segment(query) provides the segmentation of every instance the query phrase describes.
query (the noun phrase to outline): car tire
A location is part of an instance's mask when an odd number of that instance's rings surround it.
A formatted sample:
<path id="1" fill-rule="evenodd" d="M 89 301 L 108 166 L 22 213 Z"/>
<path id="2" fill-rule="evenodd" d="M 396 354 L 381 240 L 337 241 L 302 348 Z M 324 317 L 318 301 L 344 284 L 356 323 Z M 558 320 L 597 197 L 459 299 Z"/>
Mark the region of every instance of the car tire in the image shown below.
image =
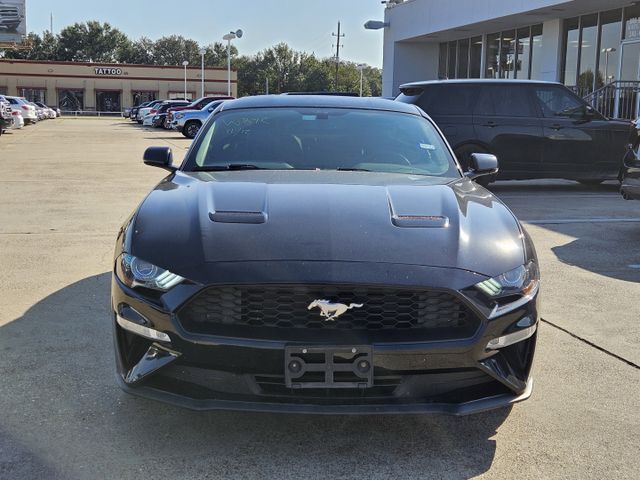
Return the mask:
<path id="1" fill-rule="evenodd" d="M 194 139 L 197 134 L 201 127 L 201 126 L 200 122 L 194 121 L 190 121 L 185 124 L 185 125 L 182 132 L 184 136 L 190 139 Z"/>
<path id="2" fill-rule="evenodd" d="M 454 152 L 464 172 L 468 171 L 471 161 L 471 154 L 476 153 L 491 153 L 486 148 L 473 144 L 468 144 L 457 148 Z M 478 184 L 484 187 L 495 181 L 495 174 L 490 176 L 485 176 L 473 180 Z"/>

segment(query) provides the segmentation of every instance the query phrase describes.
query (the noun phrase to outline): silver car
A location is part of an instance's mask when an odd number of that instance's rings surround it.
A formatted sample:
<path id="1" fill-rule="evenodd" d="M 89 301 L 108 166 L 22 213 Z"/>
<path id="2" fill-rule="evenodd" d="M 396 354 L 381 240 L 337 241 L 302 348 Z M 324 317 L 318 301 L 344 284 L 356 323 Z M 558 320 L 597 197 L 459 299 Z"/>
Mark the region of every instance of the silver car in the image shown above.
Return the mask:
<path id="1" fill-rule="evenodd" d="M 203 124 L 219 105 L 223 103 L 226 100 L 217 100 L 208 104 L 200 110 L 182 110 L 174 113 L 171 128 L 180 132 L 186 137 L 192 139 L 196 136 Z"/>

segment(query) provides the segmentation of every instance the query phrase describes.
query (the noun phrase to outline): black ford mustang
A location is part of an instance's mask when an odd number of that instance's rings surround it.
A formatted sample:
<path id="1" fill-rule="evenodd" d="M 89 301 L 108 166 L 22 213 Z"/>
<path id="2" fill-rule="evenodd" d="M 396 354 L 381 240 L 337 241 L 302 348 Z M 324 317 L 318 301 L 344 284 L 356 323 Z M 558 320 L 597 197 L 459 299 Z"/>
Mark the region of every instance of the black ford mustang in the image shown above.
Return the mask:
<path id="1" fill-rule="evenodd" d="M 145 151 L 145 162 L 172 172 L 143 201 L 119 232 L 115 253 L 112 300 L 118 379 L 125 391 L 195 409 L 234 409 L 322 413 L 396 413 L 437 412 L 465 415 L 526 399 L 533 389 L 530 374 L 536 339 L 539 277 L 536 255 L 529 237 L 509 209 L 471 178 L 497 172 L 497 160 L 489 154 L 472 156 L 472 170 L 464 175 L 439 130 L 418 107 L 385 100 L 321 96 L 271 96 L 230 101 L 217 109 L 200 131 L 180 168 L 173 167 L 169 148 L 153 147 Z"/>

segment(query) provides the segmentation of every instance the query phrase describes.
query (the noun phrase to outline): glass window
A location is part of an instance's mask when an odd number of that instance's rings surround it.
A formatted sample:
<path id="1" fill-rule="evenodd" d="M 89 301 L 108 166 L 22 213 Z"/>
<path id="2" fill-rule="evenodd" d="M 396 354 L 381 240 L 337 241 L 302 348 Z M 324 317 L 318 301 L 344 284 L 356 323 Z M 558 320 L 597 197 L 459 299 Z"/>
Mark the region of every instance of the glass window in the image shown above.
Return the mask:
<path id="1" fill-rule="evenodd" d="M 499 49 L 500 33 L 493 34 L 487 35 L 486 58 L 485 63 L 486 67 L 485 72 L 485 78 L 498 78 L 499 73 L 498 69 L 499 61 Z"/>
<path id="2" fill-rule="evenodd" d="M 183 92 L 169 92 L 168 95 L 168 99 L 170 100 L 174 100 L 185 99 L 185 93 Z M 187 92 L 187 95 L 186 100 L 193 101 L 195 95 L 191 92 Z"/>
<path id="3" fill-rule="evenodd" d="M 582 34 L 580 54 L 580 74 L 578 78 L 578 86 L 582 95 L 585 95 L 593 91 L 595 83 L 597 39 L 597 31 L 598 15 L 595 14 L 581 17 L 581 26 Z"/>
<path id="4" fill-rule="evenodd" d="M 59 108 L 63 111 L 79 111 L 84 110 L 84 92 L 77 90 L 60 90 L 58 95 L 59 97 Z"/>
<path id="5" fill-rule="evenodd" d="M 412 174 L 453 178 L 460 178 L 459 173 L 445 142 L 430 122 L 421 117 L 407 114 L 351 109 L 277 108 L 257 108 L 226 111 L 218 115 L 214 121 L 206 125 L 187 162 L 186 170 L 217 170 L 231 164 L 251 164 L 261 168 L 278 170 L 351 168 L 380 172 Z"/>
<path id="6" fill-rule="evenodd" d="M 479 95 L 480 87 L 476 85 L 454 84 L 429 87 L 420 100 L 419 106 L 428 114 L 434 116 L 445 115 L 471 115 L 474 109 L 474 104 Z"/>
<path id="7" fill-rule="evenodd" d="M 465 39 L 458 42 L 458 63 L 457 78 L 468 78 L 469 48 L 469 39 Z"/>
<path id="8" fill-rule="evenodd" d="M 471 38 L 471 41 L 470 50 L 471 48 L 470 57 L 469 74 L 469 78 L 481 78 L 481 67 L 482 45 L 482 36 Z"/>
<path id="9" fill-rule="evenodd" d="M 18 88 L 19 96 L 26 98 L 30 102 L 40 102 L 46 104 L 46 89 Z"/>
<path id="10" fill-rule="evenodd" d="M 575 18 L 565 20 L 565 56 L 564 79 L 564 84 L 571 86 L 576 85 L 577 70 L 579 46 L 579 18 Z M 533 73 L 531 78 L 535 78 Z"/>
<path id="11" fill-rule="evenodd" d="M 601 25 L 599 68 L 599 74 L 596 80 L 596 88 L 600 88 L 605 84 L 615 80 L 618 64 L 621 37 L 622 33 L 622 10 L 620 9 L 601 13 L 600 19 Z"/>
<path id="12" fill-rule="evenodd" d="M 584 108 L 584 103 L 562 87 L 548 86 L 540 86 L 536 88 L 536 96 L 543 113 L 544 117 L 565 116 L 569 116 L 579 110 Z"/>
<path id="13" fill-rule="evenodd" d="M 540 79 L 542 71 L 542 60 L 543 56 L 542 52 L 543 44 L 542 46 L 543 24 L 539 24 L 531 27 L 531 70 L 529 79 Z"/>
<path id="14" fill-rule="evenodd" d="M 517 30 L 517 60 L 515 72 L 515 78 L 522 79 L 528 79 L 529 77 L 530 51 L 531 53 L 530 36 L 530 27 L 526 27 Z"/>
<path id="15" fill-rule="evenodd" d="M 456 78 L 456 50 L 457 42 L 449 42 L 448 47 L 448 70 L 447 72 L 448 78 L 452 79 Z"/>
<path id="16" fill-rule="evenodd" d="M 0 86 L 0 95 L 7 95 L 7 87 L 3 86 Z"/>
<path id="17" fill-rule="evenodd" d="M 515 46 L 516 42 L 515 34 L 515 30 L 510 30 L 502 33 L 502 37 L 500 51 L 500 78 L 511 79 L 515 78 L 515 70 L 516 50 Z"/>
<path id="18" fill-rule="evenodd" d="M 133 91 L 132 94 L 133 101 L 133 105 L 136 106 L 146 102 L 149 102 L 157 99 L 157 92 L 153 91 Z"/>
<path id="19" fill-rule="evenodd" d="M 601 39 L 599 64 L 600 76 L 605 84 L 614 80 L 617 72 L 618 61 L 620 52 L 620 41 L 622 34 L 622 12 L 620 9 L 601 13 Z M 597 85 L 602 87 L 602 84 Z"/>
<path id="20" fill-rule="evenodd" d="M 636 39 L 640 38 L 640 5 L 634 5 L 629 7 L 625 8 L 624 13 L 625 18 L 624 37 L 626 39 Z"/>
<path id="21" fill-rule="evenodd" d="M 484 86 L 482 98 L 476 110 L 478 114 L 515 117 L 532 117 L 536 116 L 530 102 L 527 87 L 520 85 L 511 85 L 507 86 Z"/>
<path id="22" fill-rule="evenodd" d="M 121 110 L 121 91 L 96 91 L 96 110 L 102 112 L 117 112 Z"/>
<path id="23" fill-rule="evenodd" d="M 448 43 L 439 43 L 439 60 L 438 79 L 445 79 L 447 76 L 447 69 L 448 51 L 447 46 L 448 48 Z"/>

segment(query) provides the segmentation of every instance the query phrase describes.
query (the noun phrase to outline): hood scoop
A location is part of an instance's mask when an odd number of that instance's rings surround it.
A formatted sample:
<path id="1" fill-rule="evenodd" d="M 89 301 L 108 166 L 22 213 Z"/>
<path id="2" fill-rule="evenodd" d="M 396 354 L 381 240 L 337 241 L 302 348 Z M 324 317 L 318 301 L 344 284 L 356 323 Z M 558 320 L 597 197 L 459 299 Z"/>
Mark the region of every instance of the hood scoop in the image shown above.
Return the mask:
<path id="1" fill-rule="evenodd" d="M 268 216 L 263 212 L 253 212 L 231 211 L 217 211 L 215 212 L 210 212 L 209 217 L 212 221 L 222 223 L 233 223 L 256 224 L 261 224 L 266 222 Z"/>
<path id="2" fill-rule="evenodd" d="M 246 224 L 262 224 L 266 223 L 268 218 L 267 211 L 267 185 L 263 183 L 250 183 L 230 182 L 215 184 L 209 197 L 209 219 L 214 222 L 221 223 Z"/>
<path id="3" fill-rule="evenodd" d="M 387 195 L 391 216 L 392 224 L 397 227 L 406 228 L 448 228 L 450 223 L 448 216 L 440 215 L 444 210 L 441 192 L 435 192 L 440 188 L 435 186 L 428 188 L 420 187 L 390 186 L 387 189 Z"/>
<path id="4" fill-rule="evenodd" d="M 449 221 L 448 217 L 440 216 L 429 216 L 407 215 L 392 215 L 392 222 L 395 226 L 407 228 L 447 228 L 449 225 Z"/>

